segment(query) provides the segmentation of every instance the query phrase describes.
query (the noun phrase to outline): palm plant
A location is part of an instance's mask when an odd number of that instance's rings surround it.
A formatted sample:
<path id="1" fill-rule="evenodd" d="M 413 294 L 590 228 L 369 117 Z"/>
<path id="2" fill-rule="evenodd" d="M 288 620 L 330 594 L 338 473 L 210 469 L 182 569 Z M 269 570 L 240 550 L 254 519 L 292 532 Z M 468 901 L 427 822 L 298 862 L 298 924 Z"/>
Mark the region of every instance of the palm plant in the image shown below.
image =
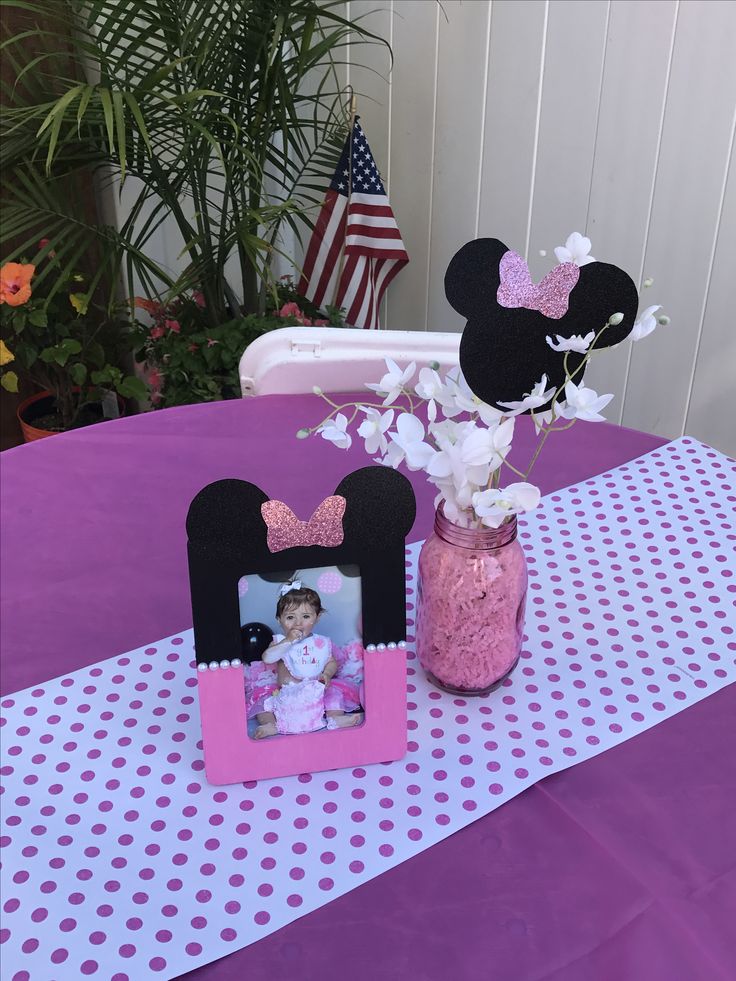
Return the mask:
<path id="1" fill-rule="evenodd" d="M 49 24 L 49 6 L 39 0 L 5 0 L 5 5 L 23 10 L 30 26 L 3 39 L 3 53 L 16 75 L 15 85 L 4 84 L 5 110 L 0 155 L 4 205 L 0 243 L 13 242 L 12 260 L 44 237 L 55 257 L 46 273 L 62 283 L 83 252 L 93 246 L 98 256 L 88 295 L 106 283 L 116 284 L 123 269 L 131 301 L 138 283 L 149 296 L 175 297 L 195 288 L 203 293 L 207 320 L 213 326 L 236 314 L 262 311 L 279 233 L 285 222 L 299 234 L 310 224 L 338 158 L 346 126 L 340 95 L 340 59 L 346 44 L 384 42 L 340 13 L 345 5 L 329 0 L 64 0 L 53 8 L 59 23 Z M 119 228 L 84 219 L 68 191 L 69 183 L 91 172 L 104 186 L 133 188 L 133 199 Z M 184 269 L 171 269 L 153 259 L 151 241 L 166 220 L 167 236 L 176 230 Z M 226 280 L 225 263 L 234 256 L 239 283 Z"/>

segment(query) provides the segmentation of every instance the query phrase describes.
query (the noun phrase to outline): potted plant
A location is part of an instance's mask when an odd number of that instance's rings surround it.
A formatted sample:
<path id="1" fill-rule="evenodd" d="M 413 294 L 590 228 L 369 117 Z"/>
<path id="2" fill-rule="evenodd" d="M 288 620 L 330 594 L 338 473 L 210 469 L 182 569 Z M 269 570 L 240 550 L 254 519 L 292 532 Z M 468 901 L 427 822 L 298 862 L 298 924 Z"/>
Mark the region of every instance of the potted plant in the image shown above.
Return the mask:
<path id="1" fill-rule="evenodd" d="M 25 441 L 98 422 L 107 415 L 118 415 L 119 399 L 143 398 L 147 388 L 140 379 L 126 373 L 119 367 L 125 340 L 120 323 L 110 319 L 87 300 L 85 275 L 76 272 L 55 291 L 48 288 L 49 279 L 44 277 L 44 269 L 55 259 L 49 241 L 42 241 L 36 263 L 5 263 L 0 269 L 0 321 L 2 332 L 0 382 L 7 391 L 18 392 L 19 375 L 28 379 L 39 391 L 22 402 L 17 411 Z"/>
<path id="2" fill-rule="evenodd" d="M 132 310 L 137 292 L 156 303 L 189 305 L 194 290 L 204 298 L 196 322 L 206 331 L 219 330 L 241 316 L 266 315 L 267 298 L 273 283 L 272 260 L 282 247 L 278 234 L 287 225 L 297 234 L 312 223 L 345 139 L 346 125 L 338 70 L 344 47 L 381 39 L 341 15 L 344 5 L 330 0 L 180 0 L 175 4 L 121 0 L 66 0 L 54 9 L 58 34 L 26 23 L 4 42 L 4 55 L 20 82 L 9 93 L 10 105 L 4 115 L 2 144 L 4 219 L 0 242 L 16 241 L 34 227 L 37 236 L 52 238 L 58 251 L 69 257 L 81 241 L 94 240 L 100 256 L 97 273 L 115 284 L 122 268 Z M 92 173 L 119 187 L 134 178 L 126 213 L 117 227 L 83 219 L 64 192 L 65 182 L 81 173 Z M 172 252 L 181 258 L 177 270 L 156 260 L 152 240 L 165 220 Z M 32 0 L 9 0 L 5 5 L 45 21 L 48 5 Z M 43 71 L 35 70 L 42 51 Z"/>
<path id="3" fill-rule="evenodd" d="M 137 360 L 145 365 L 151 392 L 151 404 L 154 408 L 240 397 L 239 361 L 246 345 L 265 332 L 284 326 L 344 326 L 342 311 L 328 306 L 326 320 L 315 306 L 295 292 L 291 276 L 284 276 L 272 293 L 267 293 L 265 313 L 232 318 L 214 326 L 209 326 L 204 295 L 197 290 L 190 296 L 179 296 L 167 303 L 140 297 L 136 297 L 136 309 L 145 311 L 152 323 L 136 320 L 133 334 Z"/>

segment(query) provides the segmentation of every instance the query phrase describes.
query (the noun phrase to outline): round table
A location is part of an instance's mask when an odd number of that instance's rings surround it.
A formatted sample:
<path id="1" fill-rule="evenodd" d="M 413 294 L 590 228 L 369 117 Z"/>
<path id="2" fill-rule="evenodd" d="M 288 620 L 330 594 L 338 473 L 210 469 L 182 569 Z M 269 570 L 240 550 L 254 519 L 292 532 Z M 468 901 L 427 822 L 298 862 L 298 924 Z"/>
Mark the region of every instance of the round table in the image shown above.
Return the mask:
<path id="1" fill-rule="evenodd" d="M 357 979 L 432 981 L 491 978 L 501 981 L 690 981 L 734 977 L 736 949 L 732 920 L 735 907 L 736 781 L 723 768 L 736 758 L 736 686 L 729 687 L 604 754 L 549 778 L 437 845 L 247 948 L 186 975 L 209 981 L 249 977 L 280 981 L 331 977 L 344 970 Z M 319 439 L 296 440 L 296 430 L 322 420 L 324 404 L 314 396 L 269 396 L 247 400 L 184 407 L 117 420 L 2 453 L 2 692 L 6 694 L 186 629 L 191 625 L 184 523 L 189 501 L 205 483 L 225 477 L 247 478 L 306 518 L 347 472 L 367 464 L 360 440 L 344 453 Z M 549 441 L 531 477 L 547 493 L 607 470 L 660 446 L 664 440 L 613 425 L 578 425 Z M 434 491 L 419 474 L 410 474 L 417 498 L 417 517 L 408 541 L 424 539 L 431 528 Z M 523 464 L 530 456 L 534 436 L 527 418 L 518 422 L 514 459 Z"/>

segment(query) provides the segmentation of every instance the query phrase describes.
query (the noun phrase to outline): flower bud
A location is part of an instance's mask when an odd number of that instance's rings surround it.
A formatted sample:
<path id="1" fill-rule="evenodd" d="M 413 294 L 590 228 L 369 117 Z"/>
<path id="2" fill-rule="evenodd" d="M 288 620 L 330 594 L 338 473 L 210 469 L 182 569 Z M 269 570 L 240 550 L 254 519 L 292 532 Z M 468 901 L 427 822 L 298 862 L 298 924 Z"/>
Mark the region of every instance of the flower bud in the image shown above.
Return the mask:
<path id="1" fill-rule="evenodd" d="M 667 315 L 663 315 L 657 318 L 658 324 L 664 326 L 668 325 L 670 323 L 670 319 Z"/>
<path id="2" fill-rule="evenodd" d="M 320 396 L 323 394 L 323 390 L 319 386 L 315 385 L 316 386 L 313 386 L 312 390 L 315 395 Z"/>
<path id="3" fill-rule="evenodd" d="M 310 430 L 305 428 L 297 430 L 296 437 L 299 439 L 304 439 L 310 436 Z"/>
<path id="4" fill-rule="evenodd" d="M 609 317 L 608 324 L 612 326 L 618 326 L 622 322 L 624 318 L 624 314 L 618 311 Z"/>
<path id="5" fill-rule="evenodd" d="M 653 285 L 654 281 L 654 279 L 650 277 L 647 277 L 643 282 L 643 287 L 645 288 L 649 288 Z"/>

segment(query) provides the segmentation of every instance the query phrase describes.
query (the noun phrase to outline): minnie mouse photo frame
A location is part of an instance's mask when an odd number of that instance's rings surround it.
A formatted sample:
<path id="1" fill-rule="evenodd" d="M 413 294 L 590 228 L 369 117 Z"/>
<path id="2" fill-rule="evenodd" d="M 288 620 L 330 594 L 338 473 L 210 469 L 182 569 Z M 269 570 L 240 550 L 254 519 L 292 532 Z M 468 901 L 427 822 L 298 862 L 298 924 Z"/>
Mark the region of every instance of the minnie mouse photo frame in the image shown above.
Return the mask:
<path id="1" fill-rule="evenodd" d="M 410 482 L 390 468 L 371 466 L 347 475 L 307 520 L 300 520 L 286 503 L 270 499 L 254 484 L 240 480 L 221 480 L 206 486 L 192 501 L 187 518 L 189 568 L 205 767 L 208 782 L 218 785 L 400 759 L 407 745 L 405 537 L 413 524 L 416 506 Z"/>

